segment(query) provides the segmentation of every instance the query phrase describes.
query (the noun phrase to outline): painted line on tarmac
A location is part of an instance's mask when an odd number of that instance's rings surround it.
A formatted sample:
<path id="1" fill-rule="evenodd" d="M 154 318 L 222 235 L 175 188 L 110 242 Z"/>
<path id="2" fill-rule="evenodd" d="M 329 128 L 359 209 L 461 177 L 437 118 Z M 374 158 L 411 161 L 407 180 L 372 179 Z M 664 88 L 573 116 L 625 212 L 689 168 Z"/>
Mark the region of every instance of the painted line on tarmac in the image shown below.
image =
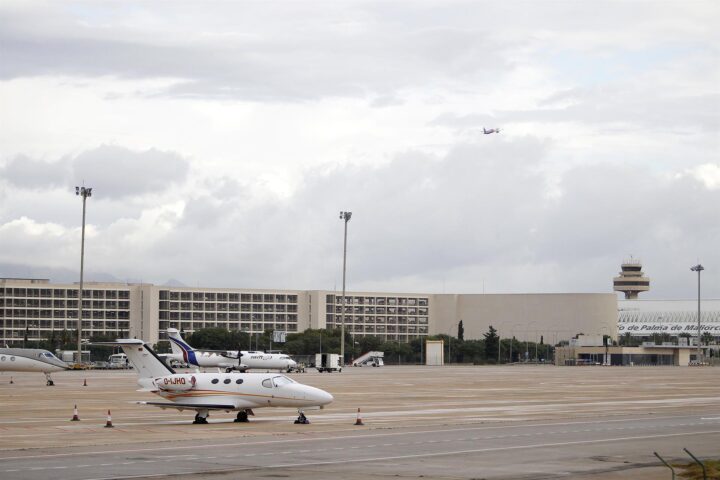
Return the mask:
<path id="1" fill-rule="evenodd" d="M 574 422 L 553 422 L 549 423 L 504 425 L 418 430 L 410 430 L 402 432 L 391 432 L 325 437 L 309 437 L 298 439 L 271 440 L 252 442 L 250 436 L 244 442 L 200 445 L 183 445 L 164 447 L 154 447 L 153 451 L 172 450 L 196 450 L 208 448 L 243 446 L 257 446 L 273 444 L 314 441 L 332 441 L 384 437 L 393 437 L 416 434 L 430 434 L 471 431 L 482 431 L 502 429 L 550 427 L 581 425 L 606 424 L 614 422 L 671 420 L 676 419 L 696 419 L 700 417 L 695 416 L 663 417 L 628 419 L 627 418 Z M 8 460 L 50 458 L 95 455 L 147 452 L 146 448 L 138 449 L 117 449 L 100 451 L 63 453 L 6 457 L 0 457 L 0 461 Z M 643 424 L 636 427 L 623 426 L 616 429 L 643 428 Z M 93 425 L 92 427 L 102 431 L 102 427 Z M 696 425 L 691 423 L 678 425 Z M 667 425 L 671 427 L 676 425 Z"/>
<path id="2" fill-rule="evenodd" d="M 577 445 L 650 439 L 661 437 L 665 438 L 672 437 L 715 434 L 720 433 L 720 429 L 716 431 L 679 433 L 624 437 L 620 437 L 604 439 L 549 443 L 475 449 L 457 451 L 437 452 L 422 454 L 414 454 L 378 457 L 373 457 L 358 459 L 348 459 L 314 462 L 265 465 L 241 466 L 219 469 L 190 471 L 185 474 L 217 474 L 225 472 L 232 472 L 263 469 L 269 469 L 290 468 L 361 463 L 422 458 L 507 451 Z M 180 472 L 166 472 L 159 474 L 86 478 L 82 480 L 126 480 L 134 478 L 140 478 L 175 475 L 179 476 Z"/>

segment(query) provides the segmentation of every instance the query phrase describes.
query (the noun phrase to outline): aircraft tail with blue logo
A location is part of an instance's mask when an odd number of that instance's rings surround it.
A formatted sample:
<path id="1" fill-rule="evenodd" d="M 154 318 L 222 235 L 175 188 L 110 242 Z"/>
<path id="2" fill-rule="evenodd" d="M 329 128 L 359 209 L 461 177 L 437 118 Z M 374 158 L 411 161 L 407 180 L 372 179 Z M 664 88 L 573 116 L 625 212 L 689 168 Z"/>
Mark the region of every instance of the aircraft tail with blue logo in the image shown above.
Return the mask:
<path id="1" fill-rule="evenodd" d="M 168 336 L 171 346 L 173 355 L 181 357 L 186 364 L 193 365 L 197 365 L 197 362 L 194 349 L 187 344 L 182 337 L 177 329 L 173 328 L 168 328 L 167 331 Z"/>

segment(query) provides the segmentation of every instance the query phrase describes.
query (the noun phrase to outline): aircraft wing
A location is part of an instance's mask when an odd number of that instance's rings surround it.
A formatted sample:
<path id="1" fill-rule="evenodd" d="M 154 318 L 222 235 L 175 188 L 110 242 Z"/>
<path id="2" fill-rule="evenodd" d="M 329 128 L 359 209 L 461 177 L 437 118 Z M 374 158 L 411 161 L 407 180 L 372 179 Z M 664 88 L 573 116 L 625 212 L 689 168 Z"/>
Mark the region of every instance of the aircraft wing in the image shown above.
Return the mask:
<path id="1" fill-rule="evenodd" d="M 198 404 L 182 403 L 156 402 L 138 401 L 137 404 L 154 406 L 162 408 L 172 408 L 180 410 L 221 410 L 228 411 L 237 409 L 234 405 L 226 404 Z"/>

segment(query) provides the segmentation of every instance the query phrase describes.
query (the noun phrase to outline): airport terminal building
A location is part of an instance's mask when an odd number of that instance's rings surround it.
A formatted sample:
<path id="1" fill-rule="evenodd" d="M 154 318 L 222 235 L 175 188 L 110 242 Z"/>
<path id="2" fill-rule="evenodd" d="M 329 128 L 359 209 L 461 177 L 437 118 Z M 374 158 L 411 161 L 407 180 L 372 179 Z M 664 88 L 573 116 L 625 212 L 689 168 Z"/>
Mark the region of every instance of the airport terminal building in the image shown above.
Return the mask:
<path id="1" fill-rule="evenodd" d="M 616 337 L 629 333 L 633 336 L 650 336 L 656 333 L 697 335 L 697 302 L 689 300 L 618 300 L 615 293 L 511 294 L 437 294 L 370 292 L 346 292 L 345 329 L 352 335 L 370 335 L 406 342 L 415 338 L 444 333 L 456 336 L 459 322 L 463 321 L 466 339 L 478 339 L 493 326 L 501 337 L 555 344 L 579 335 Z M 313 290 L 276 290 L 158 286 L 153 284 L 91 283 L 84 284 L 83 303 L 83 338 L 100 334 L 135 337 L 154 343 L 166 337 L 167 328 L 174 327 L 190 332 L 207 327 L 217 327 L 254 333 L 276 330 L 292 333 L 311 328 L 334 328 L 342 324 L 342 296 L 333 291 Z M 28 341 L 76 331 L 78 308 L 78 285 L 52 283 L 46 279 L 5 279 L 0 280 L 0 343 L 18 345 L 27 334 Z M 720 300 L 703 300 L 702 329 L 720 337 Z"/>
<path id="2" fill-rule="evenodd" d="M 549 343 L 571 338 L 579 333 L 617 335 L 617 301 L 614 293 L 583 294 L 437 294 L 370 292 L 346 292 L 345 331 L 355 335 L 372 335 L 405 342 L 416 338 L 443 333 L 457 335 L 458 324 L 462 319 L 466 338 L 481 338 L 492 324 L 503 338 L 514 336 L 521 340 L 540 340 Z M 271 329 L 292 333 L 311 328 L 334 328 L 342 323 L 342 296 L 333 291 L 311 290 L 279 290 L 172 287 L 149 284 L 103 283 L 85 282 L 83 296 L 83 338 L 99 334 L 135 337 L 154 343 L 165 338 L 167 327 L 180 328 L 188 332 L 207 327 L 218 327 L 256 333 Z M 16 345 L 27 335 L 28 341 L 48 338 L 65 330 L 72 332 L 76 329 L 78 309 L 78 285 L 52 283 L 46 279 L 22 279 L 0 278 L 0 342 Z"/>

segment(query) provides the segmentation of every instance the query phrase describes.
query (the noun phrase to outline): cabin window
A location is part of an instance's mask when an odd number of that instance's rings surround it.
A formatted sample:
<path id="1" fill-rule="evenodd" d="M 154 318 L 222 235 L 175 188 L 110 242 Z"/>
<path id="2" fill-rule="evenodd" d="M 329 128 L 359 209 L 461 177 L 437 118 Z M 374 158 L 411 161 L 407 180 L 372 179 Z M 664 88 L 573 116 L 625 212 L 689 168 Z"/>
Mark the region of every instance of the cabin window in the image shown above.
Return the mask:
<path id="1" fill-rule="evenodd" d="M 225 384 L 229 384 L 231 381 L 232 380 L 228 378 L 224 380 L 224 382 Z"/>
<path id="2" fill-rule="evenodd" d="M 219 379 L 215 378 L 213 379 L 212 379 L 211 383 L 216 384 L 219 382 Z"/>
<path id="3" fill-rule="evenodd" d="M 243 383 L 243 379 L 237 379 L 235 383 L 238 384 L 238 385 Z"/>

